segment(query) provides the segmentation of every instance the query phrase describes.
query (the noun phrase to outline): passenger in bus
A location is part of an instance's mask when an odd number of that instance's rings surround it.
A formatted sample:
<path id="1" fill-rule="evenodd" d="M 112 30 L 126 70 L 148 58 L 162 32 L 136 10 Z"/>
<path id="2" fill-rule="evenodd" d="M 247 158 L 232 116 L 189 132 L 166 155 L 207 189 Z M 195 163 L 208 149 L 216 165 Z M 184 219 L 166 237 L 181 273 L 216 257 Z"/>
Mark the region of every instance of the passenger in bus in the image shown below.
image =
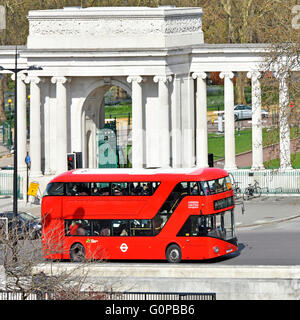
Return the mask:
<path id="1" fill-rule="evenodd" d="M 76 184 L 74 184 L 72 188 L 68 194 L 69 195 L 75 196 L 79 195 L 78 189 L 78 185 Z"/>
<path id="2" fill-rule="evenodd" d="M 71 235 L 86 235 L 86 230 L 83 228 L 81 223 L 79 222 L 81 221 L 75 221 L 73 220 L 70 225 L 69 228 L 68 234 Z"/>
<path id="3" fill-rule="evenodd" d="M 104 196 L 108 196 L 109 194 L 109 189 L 106 187 L 104 187 L 100 189 L 99 194 Z"/>
<path id="4" fill-rule="evenodd" d="M 77 235 L 78 224 L 74 221 L 72 221 L 69 227 L 69 229 L 68 234 L 73 235 Z"/>
<path id="5" fill-rule="evenodd" d="M 198 186 L 199 185 L 195 184 L 192 190 L 191 194 L 194 195 L 199 195 L 199 191 Z"/>
<path id="6" fill-rule="evenodd" d="M 92 190 L 92 195 L 100 195 L 100 192 L 98 188 L 96 187 L 95 186 Z"/>
<path id="7" fill-rule="evenodd" d="M 80 224 L 77 229 L 77 235 L 83 236 L 86 235 L 86 231 Z"/>
<path id="8" fill-rule="evenodd" d="M 109 236 L 110 234 L 110 229 L 106 227 L 102 229 L 100 233 L 100 236 Z"/>
<path id="9" fill-rule="evenodd" d="M 206 195 L 210 194 L 210 191 L 208 187 L 207 186 L 206 182 L 200 182 L 201 187 L 204 193 L 204 195 Z"/>
<path id="10" fill-rule="evenodd" d="M 215 189 L 216 193 L 222 192 L 223 191 L 223 187 L 219 182 L 219 180 L 216 180 L 214 186 L 215 184 Z"/>
<path id="11" fill-rule="evenodd" d="M 128 236 L 128 231 L 127 233 L 126 229 L 123 229 L 121 233 L 120 232 L 120 236 Z"/>
<path id="12" fill-rule="evenodd" d="M 147 184 L 143 184 L 143 188 L 141 192 L 141 195 L 149 195 L 150 193 L 149 188 Z"/>
<path id="13" fill-rule="evenodd" d="M 114 184 L 112 184 L 112 194 L 115 195 L 122 195 L 121 190 L 122 189 L 118 188 L 120 187 Z"/>
<path id="14" fill-rule="evenodd" d="M 136 196 L 137 195 L 141 195 L 143 189 L 140 183 L 139 182 L 135 189 Z"/>
<path id="15" fill-rule="evenodd" d="M 134 185 L 131 181 L 130 183 L 128 183 L 129 196 L 130 195 L 135 195 L 135 193 L 134 190 L 135 192 L 134 188 L 135 190 Z"/>
<path id="16" fill-rule="evenodd" d="M 83 186 L 81 186 L 81 188 L 79 190 L 79 195 L 88 195 L 89 193 L 89 191 L 87 190 L 88 189 Z"/>

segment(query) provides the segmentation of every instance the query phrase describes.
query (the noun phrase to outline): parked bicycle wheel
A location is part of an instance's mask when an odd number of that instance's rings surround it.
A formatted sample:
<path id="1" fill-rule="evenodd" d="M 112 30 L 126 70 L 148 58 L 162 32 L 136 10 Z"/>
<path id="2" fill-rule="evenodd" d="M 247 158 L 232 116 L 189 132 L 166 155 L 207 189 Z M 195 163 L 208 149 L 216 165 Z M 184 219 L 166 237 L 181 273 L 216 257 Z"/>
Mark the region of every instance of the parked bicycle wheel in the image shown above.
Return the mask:
<path id="1" fill-rule="evenodd" d="M 260 197 L 262 193 L 262 191 L 261 187 L 257 186 L 254 188 L 253 196 L 256 197 Z"/>
<path id="2" fill-rule="evenodd" d="M 236 199 L 240 198 L 241 196 L 241 189 L 238 187 L 234 189 L 234 194 Z"/>
<path id="3" fill-rule="evenodd" d="M 243 200 L 247 201 L 248 200 L 249 200 L 251 196 L 250 193 L 250 189 L 248 188 L 246 188 L 243 194 Z"/>

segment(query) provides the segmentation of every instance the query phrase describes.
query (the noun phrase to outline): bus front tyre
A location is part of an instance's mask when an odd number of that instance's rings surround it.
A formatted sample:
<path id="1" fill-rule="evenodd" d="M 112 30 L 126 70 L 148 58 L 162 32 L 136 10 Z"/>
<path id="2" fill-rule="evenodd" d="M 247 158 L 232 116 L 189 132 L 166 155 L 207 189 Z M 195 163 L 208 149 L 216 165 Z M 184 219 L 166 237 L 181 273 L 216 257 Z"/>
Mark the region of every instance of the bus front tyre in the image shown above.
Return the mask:
<path id="1" fill-rule="evenodd" d="M 169 246 L 166 251 L 166 258 L 168 262 L 173 263 L 179 263 L 181 260 L 181 250 L 179 246 L 175 244 L 173 244 Z"/>
<path id="2" fill-rule="evenodd" d="M 85 251 L 84 246 L 79 243 L 74 243 L 76 244 L 73 244 L 70 250 L 70 258 L 72 262 L 81 262 L 85 261 Z"/>

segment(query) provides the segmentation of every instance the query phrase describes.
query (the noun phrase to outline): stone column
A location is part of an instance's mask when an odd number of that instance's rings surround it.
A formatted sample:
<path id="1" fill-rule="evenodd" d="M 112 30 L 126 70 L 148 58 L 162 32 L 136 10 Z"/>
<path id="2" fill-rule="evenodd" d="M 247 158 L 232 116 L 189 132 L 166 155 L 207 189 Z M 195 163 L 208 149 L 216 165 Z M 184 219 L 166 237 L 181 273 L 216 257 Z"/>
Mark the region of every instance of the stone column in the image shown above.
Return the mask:
<path id="1" fill-rule="evenodd" d="M 193 78 L 197 80 L 197 84 L 196 107 L 196 163 L 197 167 L 204 168 L 208 167 L 208 145 L 207 122 L 207 99 L 206 84 L 206 80 L 207 74 L 204 72 L 200 72 L 198 73 L 193 73 Z"/>
<path id="2" fill-rule="evenodd" d="M 127 78 L 127 82 L 132 83 L 132 168 L 141 168 L 145 165 L 144 150 L 144 144 L 145 138 L 144 140 L 143 119 L 143 105 L 142 84 L 143 78 L 140 76 L 130 76 Z"/>
<path id="3" fill-rule="evenodd" d="M 56 111 L 57 115 L 56 130 L 56 150 L 57 154 L 56 169 L 56 174 L 59 174 L 63 172 L 67 171 L 67 94 L 66 83 L 70 81 L 68 78 L 61 76 L 57 77 L 52 77 L 51 80 L 52 83 L 56 84 Z"/>
<path id="4" fill-rule="evenodd" d="M 160 75 L 153 78 L 154 82 L 159 84 L 158 85 L 159 106 L 160 110 L 158 116 L 157 114 L 157 119 L 160 124 L 159 129 L 159 133 L 160 137 L 158 150 L 160 157 L 160 165 L 162 168 L 166 167 L 170 167 L 170 134 L 169 111 L 170 108 L 169 103 L 169 92 L 168 83 L 172 80 L 172 76 Z"/>
<path id="5" fill-rule="evenodd" d="M 174 79 L 174 88 L 173 99 L 171 105 L 171 123 L 172 147 L 171 145 L 172 153 L 172 167 L 177 168 L 182 167 L 182 158 L 183 160 L 182 153 L 183 150 L 182 145 L 182 130 L 181 119 L 182 121 L 181 114 L 181 99 L 182 101 L 181 93 L 181 89 L 182 75 L 176 75 Z"/>
<path id="6" fill-rule="evenodd" d="M 225 161 L 224 170 L 233 170 L 237 169 L 235 159 L 235 137 L 234 114 L 234 88 L 233 79 L 234 75 L 232 71 L 220 72 L 220 78 L 224 80 L 224 110 L 225 124 L 224 128 L 225 152 Z"/>
<path id="7" fill-rule="evenodd" d="M 26 85 L 24 82 L 26 78 L 26 75 L 20 72 L 17 77 L 17 89 L 18 93 L 17 98 L 17 107 L 18 121 L 17 126 L 18 124 L 17 139 L 17 146 L 18 150 L 17 151 L 18 155 L 17 162 L 18 172 L 22 173 L 26 171 L 27 167 L 25 161 L 27 154 L 27 123 L 26 118 L 27 120 L 26 109 Z M 15 76 L 14 73 L 12 77 L 14 81 Z"/>
<path id="8" fill-rule="evenodd" d="M 36 76 L 28 76 L 25 80 L 26 83 L 30 83 L 30 151 L 31 163 L 30 178 L 40 177 L 42 175 L 41 166 L 41 103 L 40 99 L 41 97 L 40 90 L 40 86 L 41 78 Z"/>
<path id="9" fill-rule="evenodd" d="M 86 137 L 86 110 L 83 110 L 81 116 L 81 142 L 82 158 L 82 162 L 83 168 L 87 168 L 87 149 L 86 142 L 87 144 Z"/>
<path id="10" fill-rule="evenodd" d="M 43 109 L 44 119 L 44 175 L 50 175 L 52 174 L 51 165 L 51 144 L 50 146 L 51 134 L 56 131 L 55 130 L 54 125 L 51 121 L 50 95 L 50 79 L 52 78 L 46 77 L 43 86 L 42 91 L 44 98 L 44 106 L 43 104 L 44 110 Z M 43 148 L 43 144 L 42 142 L 42 146 Z"/>
<path id="11" fill-rule="evenodd" d="M 287 81 L 288 74 L 281 72 L 275 75 L 279 82 L 279 124 L 280 134 L 279 132 L 280 140 L 280 170 L 291 170 L 292 168 L 291 164 L 290 149 L 290 139 L 289 116 L 290 111 L 289 108 L 289 91 Z"/>
<path id="12" fill-rule="evenodd" d="M 191 75 L 187 75 L 187 76 L 183 78 L 183 87 L 184 89 L 182 93 L 182 100 L 184 104 L 182 110 L 182 115 L 181 113 L 182 119 L 182 166 L 186 168 L 190 168 L 195 166 L 195 121 L 195 108 L 194 85 L 194 80 Z"/>
<path id="13" fill-rule="evenodd" d="M 251 170 L 260 170 L 264 169 L 263 160 L 263 150 L 262 131 L 262 127 L 261 104 L 261 88 L 259 78 L 260 80 L 261 74 L 259 71 L 252 71 L 247 73 L 247 78 L 251 79 L 252 95 L 252 166 Z"/>

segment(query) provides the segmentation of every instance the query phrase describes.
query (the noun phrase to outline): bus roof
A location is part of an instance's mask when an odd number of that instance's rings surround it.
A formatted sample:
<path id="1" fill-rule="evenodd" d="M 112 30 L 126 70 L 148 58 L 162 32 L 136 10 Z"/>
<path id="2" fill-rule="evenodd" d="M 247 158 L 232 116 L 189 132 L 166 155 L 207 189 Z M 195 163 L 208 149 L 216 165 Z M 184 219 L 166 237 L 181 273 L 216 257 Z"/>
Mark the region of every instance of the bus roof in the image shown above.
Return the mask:
<path id="1" fill-rule="evenodd" d="M 100 182 L 108 181 L 112 182 L 123 181 L 158 181 L 168 179 L 179 179 L 182 181 L 185 179 L 192 181 L 197 174 L 197 180 L 211 180 L 222 177 L 227 176 L 228 172 L 219 168 L 193 168 L 165 168 L 145 169 L 115 168 L 76 169 L 65 172 L 52 179 L 51 182 Z"/>

